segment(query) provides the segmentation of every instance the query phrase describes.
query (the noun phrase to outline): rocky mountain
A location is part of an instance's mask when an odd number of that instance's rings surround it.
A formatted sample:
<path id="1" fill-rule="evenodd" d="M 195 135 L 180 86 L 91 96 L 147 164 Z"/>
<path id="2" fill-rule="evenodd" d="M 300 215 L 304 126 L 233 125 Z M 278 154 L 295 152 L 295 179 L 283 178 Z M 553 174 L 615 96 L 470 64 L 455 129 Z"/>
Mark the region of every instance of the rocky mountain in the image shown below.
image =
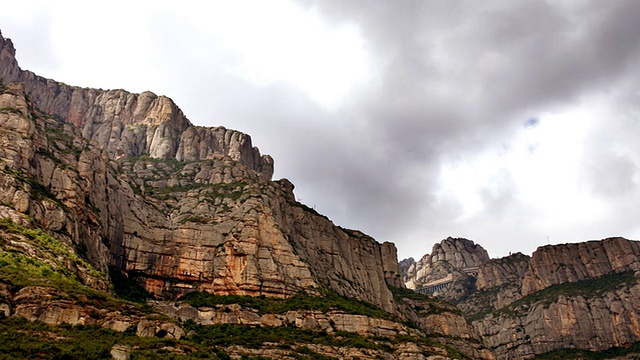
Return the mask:
<path id="1" fill-rule="evenodd" d="M 612 348 L 628 349 L 628 358 L 638 358 L 638 342 L 640 338 L 640 315 L 637 297 L 640 286 L 640 242 L 621 238 L 539 247 L 531 257 L 518 253 L 503 258 L 487 260 L 486 252 L 468 240 L 447 238 L 433 248 L 433 255 L 425 255 L 421 261 L 412 264 L 403 275 L 408 287 L 419 283 L 418 289 L 452 301 L 461 309 L 486 346 L 493 350 L 498 359 L 523 359 L 546 353 L 545 358 L 573 358 L 581 354 L 587 358 L 587 351 L 594 352 L 609 351 L 613 354 Z M 464 295 L 456 288 L 454 279 L 459 279 L 466 275 L 467 285 Z M 448 267 L 438 266 L 434 259 L 459 259 Z M 475 272 L 463 271 L 470 264 L 476 265 Z M 449 279 L 445 287 L 437 279 Z M 441 269 L 451 269 L 448 274 Z M 572 352 L 567 349 L 583 349 Z"/>
<path id="2" fill-rule="evenodd" d="M 620 238 L 542 247 L 530 256 L 519 254 L 492 260 L 481 246 L 467 239 L 446 238 L 419 260 L 398 261 L 394 243 L 380 243 L 360 231 L 342 228 L 295 199 L 293 184 L 286 179 L 272 180 L 274 161 L 254 147 L 248 135 L 222 127 L 210 128 L 194 126 L 171 99 L 150 93 L 133 94 L 125 91 L 79 88 L 41 77 L 19 67 L 13 42 L 0 36 L 0 354 L 8 358 L 172 358 L 379 359 L 635 359 L 640 353 L 640 284 L 640 243 Z"/>
<path id="3" fill-rule="evenodd" d="M 295 200 L 293 184 L 285 179 L 272 181 L 273 161 L 253 147 L 250 136 L 221 127 L 209 128 L 193 126 L 171 99 L 150 93 L 132 94 L 122 90 L 102 90 L 73 87 L 19 69 L 12 42 L 0 36 L 0 216 L 0 290 L 0 308 L 4 316 L 45 322 L 37 331 L 15 319 L 0 323 L 0 337 L 22 331 L 68 356 L 74 350 L 40 334 L 94 344 L 101 355 L 124 358 L 154 350 L 176 354 L 214 352 L 217 358 L 265 355 L 275 358 L 326 356 L 340 358 L 493 358 L 458 309 L 448 304 L 404 290 L 394 244 L 377 242 L 363 233 L 335 226 L 329 219 Z M 259 332 L 255 337 L 215 344 L 200 337 L 225 338 L 225 331 Z M 48 351 L 34 350 L 27 339 L 21 347 L 2 350 L 47 358 Z M 100 337 L 85 339 L 86 331 L 97 327 L 111 343 L 95 345 Z M 148 349 L 133 338 L 149 336 L 166 339 Z M 273 334 L 285 332 L 289 339 L 281 348 Z M 153 301 L 152 307 L 128 303 L 124 300 Z M 208 299 L 191 306 L 187 296 Z M 325 342 L 315 347 L 309 339 L 323 337 Z"/>
<path id="4" fill-rule="evenodd" d="M 427 294 L 439 296 L 448 300 L 454 301 L 468 295 L 472 289 L 479 266 L 489 261 L 489 257 L 487 251 L 479 245 L 470 240 L 459 238 L 453 238 L 449 237 L 434 245 L 431 253 L 424 255 L 417 263 L 412 260 L 399 262 L 404 265 L 403 280 L 407 288 L 421 291 Z"/>
<path id="5" fill-rule="evenodd" d="M 131 94 L 121 90 L 106 91 L 73 87 L 40 77 L 19 68 L 15 59 L 15 50 L 9 40 L 4 40 L 0 53 L 0 78 L 7 84 L 17 81 L 20 85 L 11 85 L 3 105 L 8 109 L 19 109 L 25 117 L 36 117 L 38 111 L 51 117 L 44 125 L 46 134 L 40 134 L 31 122 L 23 121 L 28 130 L 20 135 L 40 137 L 22 141 L 15 153 L 22 161 L 9 163 L 13 170 L 26 173 L 51 190 L 52 195 L 64 206 L 80 210 L 76 212 L 96 217 L 94 229 L 71 234 L 76 242 L 86 245 L 101 270 L 111 264 L 140 279 L 147 290 L 158 296 L 176 296 L 190 290 L 206 290 L 229 294 L 250 295 L 287 296 L 305 289 L 313 292 L 323 281 L 344 295 L 362 297 L 392 312 L 392 295 L 386 286 L 381 245 L 362 233 L 342 231 L 328 220 L 295 201 L 292 184 L 285 180 L 270 182 L 274 164 L 269 156 L 261 156 L 248 135 L 223 128 L 205 128 L 193 126 L 170 99 L 149 93 Z M 66 219 L 58 227 L 73 229 L 88 221 L 81 219 Z M 43 213 L 38 220 L 44 223 L 52 216 Z M 37 217 L 32 206 L 25 213 Z M 19 114 L 12 114 L 13 121 L 19 121 Z M 55 210 L 62 214 L 65 209 L 61 207 Z"/>

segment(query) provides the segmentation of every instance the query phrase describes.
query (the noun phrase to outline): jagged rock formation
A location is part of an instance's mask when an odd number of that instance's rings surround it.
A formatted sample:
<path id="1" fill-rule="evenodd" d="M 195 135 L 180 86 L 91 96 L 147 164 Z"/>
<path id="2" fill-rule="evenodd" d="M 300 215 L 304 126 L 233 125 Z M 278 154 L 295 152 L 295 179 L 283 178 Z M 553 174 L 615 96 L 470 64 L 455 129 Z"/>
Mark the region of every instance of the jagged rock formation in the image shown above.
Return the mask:
<path id="1" fill-rule="evenodd" d="M 404 288 L 404 284 L 402 280 L 402 271 L 398 262 L 397 250 L 394 243 L 387 242 L 382 243 L 382 261 L 383 269 L 388 286 L 389 285 L 396 288 Z"/>
<path id="2" fill-rule="evenodd" d="M 479 291 L 457 305 L 465 312 L 485 344 L 494 350 L 498 358 L 509 359 L 531 358 L 536 354 L 566 348 L 573 348 L 600 351 L 614 347 L 624 347 L 640 340 L 640 317 L 638 299 L 640 285 L 638 268 L 640 256 L 640 242 L 619 238 L 612 238 L 603 240 L 541 247 L 530 257 L 518 253 L 505 258 L 493 260 L 481 266 L 476 284 Z"/>
<path id="3" fill-rule="evenodd" d="M 434 245 L 431 253 L 425 255 L 417 262 L 407 261 L 403 262 L 406 269 L 402 276 L 406 287 L 430 294 L 437 295 L 449 300 L 457 300 L 469 294 L 473 289 L 473 281 L 480 265 L 490 260 L 484 248 L 470 240 L 450 237 Z"/>
<path id="4" fill-rule="evenodd" d="M 514 302 L 522 297 L 522 279 L 529 265 L 530 257 L 519 253 L 517 253 L 500 259 L 493 259 L 479 267 L 476 283 L 477 292 L 471 297 L 465 299 L 456 305 L 466 313 L 475 316 L 489 312 L 493 310 L 502 308 Z M 491 296 L 477 296 L 485 293 Z"/>
<path id="5" fill-rule="evenodd" d="M 640 287 L 640 242 L 617 238 L 611 238 L 606 240 L 539 247 L 531 257 L 518 253 L 503 258 L 488 260 L 482 251 L 475 257 L 460 255 L 462 248 L 470 249 L 468 240 L 453 247 L 450 239 L 443 241 L 447 246 L 434 246 L 435 259 L 452 259 L 459 266 L 434 266 L 434 255 L 426 255 L 417 263 L 410 259 L 399 263 L 407 271 L 402 273 L 409 286 L 418 283 L 415 279 L 427 279 L 432 284 L 443 278 L 456 276 L 462 267 L 474 264 L 478 266 L 475 272 L 467 272 L 468 277 L 473 278 L 465 296 L 455 298 L 451 293 L 456 288 L 450 285 L 435 294 L 441 297 L 452 300 L 464 314 L 486 346 L 492 349 L 498 359 L 521 359 L 532 358 L 537 354 L 568 348 L 602 351 L 615 347 L 623 348 L 640 341 L 640 316 L 637 298 Z"/>
<path id="6" fill-rule="evenodd" d="M 295 200 L 293 185 L 287 179 L 272 181 L 273 161 L 253 147 L 249 136 L 229 129 L 194 127 L 170 99 L 150 93 L 132 94 L 122 90 L 81 89 L 45 79 L 18 67 L 12 42 L 0 35 L 0 310 L 1 314 L 52 323 L 84 324 L 144 336 L 187 338 L 198 334 L 177 321 L 190 319 L 201 324 L 236 324 L 328 333 L 355 334 L 371 348 L 364 349 L 333 340 L 332 345 L 304 343 L 306 350 L 333 357 L 445 359 L 458 357 L 456 350 L 477 359 L 519 359 L 566 347 L 598 351 L 639 342 L 640 244 L 619 237 L 602 241 L 542 247 L 530 257 L 519 254 L 491 261 L 483 248 L 467 239 L 445 239 L 417 262 L 411 259 L 398 263 L 394 244 L 381 244 L 361 232 L 337 227 L 330 220 Z M 259 314 L 236 304 L 217 308 L 199 308 L 181 305 L 156 305 L 179 320 L 171 320 L 113 298 L 112 279 L 118 275 L 135 281 L 157 299 L 171 299 L 198 290 L 223 295 L 245 295 L 287 298 L 302 291 L 312 295 L 326 295 L 328 290 L 379 306 L 394 318 L 339 311 L 293 310 L 285 314 Z M 238 357 L 258 354 L 287 359 L 297 350 L 267 345 L 258 350 L 236 344 L 223 348 Z M 404 284 L 453 301 L 457 307 L 405 290 Z M 140 349 L 118 345 L 108 350 L 123 359 Z M 193 351 L 198 345 L 195 341 L 178 349 L 161 349 L 168 352 Z"/>
<path id="7" fill-rule="evenodd" d="M 150 93 L 132 94 L 122 90 L 99 90 L 74 87 L 46 79 L 18 67 L 12 42 L 0 36 L 0 119 L 2 138 L 0 149 L 0 214 L 6 223 L 0 223 L 0 234 L 8 234 L 1 248 L 17 250 L 21 255 L 0 263 L 1 284 L 11 284 L 0 305 L 3 313 L 51 323 L 90 324 L 121 331 L 134 326 L 140 336 L 171 333 L 176 339 L 184 334 L 181 329 L 141 315 L 131 316 L 74 302 L 75 296 L 61 300 L 67 290 L 101 298 L 90 291 L 113 292 L 106 275 L 110 271 L 135 281 L 156 298 L 173 298 L 197 290 L 223 295 L 286 297 L 302 292 L 318 295 L 329 290 L 375 304 L 401 320 L 411 320 L 428 334 L 436 333 L 458 349 L 465 349 L 476 358 L 494 358 L 490 352 L 480 346 L 473 330 L 464 321 L 460 313 L 449 310 L 433 314 L 414 303 L 394 297 L 389 287 L 402 288 L 395 246 L 391 243 L 381 244 L 361 232 L 337 227 L 327 218 L 295 200 L 293 185 L 286 179 L 271 181 L 273 161 L 253 147 L 249 136 L 229 129 L 194 127 L 170 99 Z M 53 263 L 39 251 L 24 251 L 30 244 L 17 248 L 13 236 L 30 236 L 32 230 L 54 247 L 58 258 L 86 258 L 102 277 L 90 276 L 73 263 L 57 264 L 53 272 L 62 271 L 71 285 L 58 284 L 48 267 Z M 445 358 L 449 350 L 422 344 L 402 344 L 393 357 L 432 358 L 434 350 Z M 379 319 L 365 319 L 379 328 L 367 335 L 402 336 L 404 325 L 387 323 Z M 330 316 L 337 329 L 360 331 L 361 326 L 348 323 L 364 319 L 337 313 Z M 13 279 L 7 271 L 19 267 L 20 261 L 34 261 L 33 278 Z M 114 348 L 119 357 L 128 352 Z M 383 350 L 376 355 L 389 357 Z M 461 339 L 472 339 L 471 346 Z"/>
<path id="8" fill-rule="evenodd" d="M 566 244 L 562 246 L 547 246 L 539 248 L 533 255 L 529 266 L 522 280 L 522 295 L 528 295 L 553 285 L 599 277 L 614 272 L 635 271 L 640 270 L 640 243 L 631 241 L 621 238 L 611 238 L 603 241 L 593 241 L 574 244 Z"/>
<path id="9" fill-rule="evenodd" d="M 3 39 L 0 33 L 0 78 L 6 83 L 19 82 L 25 85 L 25 92 L 37 108 L 79 128 L 84 138 L 91 140 L 115 159 L 127 157 L 148 155 L 153 158 L 162 159 L 174 158 L 180 161 L 194 161 L 210 159 L 217 155 L 225 155 L 259 174 L 265 179 L 271 179 L 273 172 L 273 161 L 269 155 L 261 156 L 257 148 L 252 147 L 251 139 L 248 135 L 222 127 L 208 128 L 193 126 L 171 99 L 148 92 L 134 94 L 121 90 L 102 90 L 74 87 L 38 76 L 31 72 L 20 69 L 15 56 L 15 49 L 10 39 Z"/>
<path id="10" fill-rule="evenodd" d="M 147 290 L 159 296 L 174 296 L 196 289 L 232 294 L 287 296 L 302 290 L 313 291 L 324 282 L 340 293 L 365 299 L 393 312 L 393 300 L 385 281 L 381 245 L 362 233 L 347 233 L 293 199 L 293 185 L 287 181 L 270 182 L 273 162 L 269 156 L 261 156 L 248 135 L 222 128 L 194 127 L 170 99 L 149 93 L 131 94 L 121 90 L 108 91 L 70 87 L 19 69 L 12 43 L 4 38 L 0 44 L 0 78 L 5 82 L 20 81 L 4 94 L 7 109 L 19 109 L 20 114 L 7 112 L 6 130 L 14 133 L 13 138 L 23 137 L 20 148 L 5 157 L 12 171 L 24 172 L 50 189 L 53 198 L 65 206 L 56 208 L 57 217 L 31 206 L 20 208 L 44 224 L 62 217 L 56 230 L 81 228 L 92 223 L 92 228 L 71 234 L 75 243 L 85 243 L 94 262 L 103 270 L 110 263 L 141 279 Z M 2 200 L 14 204 L 31 200 L 20 192 Z M 75 208 L 74 216 L 67 215 L 66 208 Z M 11 188 L 6 194 L 14 194 L 19 190 Z"/>

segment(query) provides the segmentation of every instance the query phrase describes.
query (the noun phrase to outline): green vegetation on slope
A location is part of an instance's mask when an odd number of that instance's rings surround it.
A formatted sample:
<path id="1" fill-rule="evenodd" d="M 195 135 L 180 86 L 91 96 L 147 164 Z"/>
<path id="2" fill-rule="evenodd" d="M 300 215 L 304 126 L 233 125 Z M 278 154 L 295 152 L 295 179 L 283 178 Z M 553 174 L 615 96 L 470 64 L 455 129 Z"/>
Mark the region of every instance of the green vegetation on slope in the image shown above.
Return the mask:
<path id="1" fill-rule="evenodd" d="M 0 322 L 0 359 L 23 359 L 27 358 L 48 359 L 111 359 L 110 350 L 116 344 L 131 347 L 131 359 L 230 359 L 225 349 L 232 346 L 238 346 L 251 349 L 278 349 L 294 359 L 311 359 L 326 360 L 332 357 L 317 353 L 306 346 L 312 344 L 337 348 L 341 347 L 362 349 L 375 352 L 380 351 L 392 355 L 397 345 L 404 342 L 411 342 L 433 348 L 434 353 L 427 349 L 422 355 L 440 354 L 443 349 L 451 359 L 468 359 L 468 357 L 429 338 L 409 336 L 400 336 L 395 338 L 369 337 L 347 332 L 337 332 L 332 334 L 289 327 L 253 327 L 245 325 L 198 325 L 191 321 L 184 323 L 185 328 L 190 334 L 189 338 L 177 339 L 153 337 L 137 337 L 133 328 L 123 332 L 118 332 L 93 326 L 64 324 L 55 326 L 48 325 L 41 322 L 32 322 L 16 317 L 1 317 Z M 252 358 L 244 354 L 242 358 Z"/>
<path id="2" fill-rule="evenodd" d="M 110 350 L 116 344 L 132 346 L 132 359 L 230 359 L 221 349 L 201 345 L 196 342 L 170 339 L 143 337 L 137 337 L 133 328 L 122 333 L 93 326 L 79 325 L 73 326 L 66 324 L 52 326 L 39 322 L 30 322 L 24 319 L 16 317 L 0 318 L 0 359 L 111 359 Z M 182 354 L 174 354 L 169 351 L 173 349 L 179 349 Z"/>
<path id="3" fill-rule="evenodd" d="M 536 304 L 542 304 L 545 308 L 557 302 L 560 296 L 564 296 L 570 298 L 582 297 L 587 299 L 602 296 L 607 293 L 624 286 L 630 286 L 638 283 L 639 279 L 635 277 L 633 271 L 628 271 L 619 273 L 613 272 L 597 278 L 565 283 L 554 285 L 524 297 L 503 308 L 497 310 L 495 314 L 511 316 L 512 317 L 518 316 L 532 306 Z"/>
<path id="4" fill-rule="evenodd" d="M 413 306 L 414 310 L 421 314 L 433 314 L 448 313 L 461 314 L 461 311 L 457 308 L 442 300 L 437 299 L 431 296 L 419 293 L 412 290 L 403 288 L 389 287 L 392 292 L 395 301 L 399 303 L 404 303 L 408 305 L 407 300 L 410 300 L 416 304 Z"/>
<path id="5" fill-rule="evenodd" d="M 612 359 L 630 355 L 637 355 L 633 357 L 629 357 L 629 359 L 634 358 L 640 358 L 640 342 L 636 342 L 627 347 L 615 347 L 599 352 L 594 352 L 586 350 L 574 349 L 565 349 L 553 351 L 538 355 L 533 359 L 538 360 L 596 360 Z"/>
<path id="6" fill-rule="evenodd" d="M 187 192 L 196 189 L 205 189 L 209 190 L 204 195 L 212 198 L 221 197 L 227 197 L 237 201 L 243 193 L 242 189 L 248 184 L 244 182 L 233 182 L 231 183 L 216 183 L 212 184 L 206 183 L 192 183 L 188 185 L 178 186 L 173 186 L 158 188 L 149 188 L 147 191 L 149 195 L 159 198 L 164 196 L 168 196 L 173 193 Z"/>
<path id="7" fill-rule="evenodd" d="M 8 248 L 0 254 L 0 279 L 19 286 L 36 285 L 34 284 L 45 285 L 52 281 L 65 280 L 63 281 L 79 282 L 79 277 L 69 269 L 70 266 L 81 268 L 91 276 L 106 281 L 105 275 L 96 270 L 87 262 L 58 240 L 40 229 L 31 229 L 15 223 L 9 218 L 0 219 L 0 231 L 10 234 L 22 236 L 19 240 L 26 241 L 37 252 L 37 257 L 24 254 L 17 249 Z M 3 239 L 0 244 L 4 243 L 8 239 Z"/>
<path id="8" fill-rule="evenodd" d="M 346 313 L 366 315 L 372 317 L 394 320 L 394 316 L 380 308 L 370 303 L 352 298 L 346 297 L 329 290 L 322 296 L 312 296 L 304 292 L 299 293 L 286 299 L 270 298 L 262 296 L 258 297 L 244 296 L 236 296 L 232 295 L 226 296 L 216 295 L 204 292 L 194 292 L 187 294 L 179 299 L 193 306 L 198 307 L 204 306 L 209 307 L 214 307 L 220 305 L 238 304 L 245 307 L 256 309 L 262 314 L 268 313 L 281 314 L 288 311 L 301 310 L 314 310 L 324 312 L 335 310 L 342 311 Z"/>
<path id="9" fill-rule="evenodd" d="M 30 229 L 15 223 L 10 219 L 0 219 L 0 251 L 0 282 L 8 284 L 15 290 L 30 286 L 44 286 L 60 290 L 80 305 L 90 305 L 102 309 L 120 310 L 124 313 L 147 314 L 153 312 L 150 306 L 132 303 L 115 298 L 101 291 L 95 290 L 85 285 L 72 268 L 83 272 L 100 281 L 106 281 L 105 275 L 98 271 L 58 240 L 40 229 Z M 13 241 L 27 245 L 35 254 L 27 254 L 22 251 L 24 247 L 13 247 L 8 241 Z"/>
<path id="10" fill-rule="evenodd" d="M 195 331 L 192 341 L 208 346 L 220 346 L 225 347 L 233 345 L 240 345 L 251 348 L 262 348 L 264 343 L 274 343 L 291 346 L 302 343 L 344 347 L 360 348 L 393 352 L 393 347 L 387 343 L 391 339 L 385 338 L 376 339 L 349 332 L 339 332 L 332 334 L 320 331 L 305 330 L 292 327 L 254 327 L 246 325 L 233 325 L 229 324 L 215 325 L 198 325 L 191 321 L 187 321 L 184 325 L 187 331 Z"/>

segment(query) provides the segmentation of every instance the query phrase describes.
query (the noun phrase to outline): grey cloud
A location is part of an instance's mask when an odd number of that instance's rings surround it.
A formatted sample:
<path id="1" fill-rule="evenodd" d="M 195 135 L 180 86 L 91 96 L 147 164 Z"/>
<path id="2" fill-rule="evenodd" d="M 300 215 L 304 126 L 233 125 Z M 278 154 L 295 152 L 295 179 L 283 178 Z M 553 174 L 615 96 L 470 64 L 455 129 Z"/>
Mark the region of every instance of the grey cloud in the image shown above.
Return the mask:
<path id="1" fill-rule="evenodd" d="M 636 16 L 640 11 L 640 3 L 632 1 L 617 1 L 605 4 L 592 2 L 558 4 L 553 2 L 526 1 L 480 2 L 437 3 L 412 1 L 367 5 L 361 2 L 317 1 L 313 5 L 332 20 L 356 24 L 368 40 L 367 45 L 382 65 L 381 86 L 367 94 L 360 110 L 369 123 L 368 131 L 385 148 L 396 170 L 424 169 L 436 178 L 442 161 L 448 158 L 469 155 L 496 147 L 517 130 L 518 120 L 532 112 L 545 112 L 569 104 L 576 104 L 585 96 L 615 87 L 639 69 L 640 25 Z M 375 192 L 353 193 L 348 201 L 359 204 L 361 197 L 412 199 L 411 194 L 419 193 L 423 203 L 400 202 L 411 222 L 427 224 L 421 217 L 437 218 L 438 207 L 428 201 L 437 188 L 436 181 L 423 181 L 410 188 L 397 187 L 398 178 L 390 177 L 386 188 L 377 189 L 391 194 L 386 195 Z M 496 237 L 514 237 L 511 227 L 502 223 L 498 215 L 517 202 L 506 190 L 497 197 L 485 192 L 486 213 L 483 222 L 495 224 Z M 372 229 L 385 218 L 376 206 L 360 209 L 363 218 L 370 219 L 364 230 Z M 624 174 L 608 179 L 614 183 L 627 179 L 627 163 L 609 162 L 612 168 Z M 451 219 L 443 219 L 451 231 L 462 231 L 471 224 L 454 224 Z M 397 241 L 415 241 L 400 230 L 394 234 Z M 343 177 L 349 187 L 357 185 L 348 177 Z"/>

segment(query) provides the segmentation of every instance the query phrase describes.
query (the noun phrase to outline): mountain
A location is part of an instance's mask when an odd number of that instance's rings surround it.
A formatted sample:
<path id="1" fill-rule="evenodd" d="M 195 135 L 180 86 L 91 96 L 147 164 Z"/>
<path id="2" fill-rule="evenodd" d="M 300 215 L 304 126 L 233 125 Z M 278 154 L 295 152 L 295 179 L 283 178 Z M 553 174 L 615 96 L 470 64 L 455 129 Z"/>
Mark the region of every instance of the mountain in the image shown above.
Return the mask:
<path id="1" fill-rule="evenodd" d="M 15 357 L 130 358 L 164 353 L 190 358 L 208 354 L 215 358 L 263 356 L 274 358 L 494 358 L 456 308 L 447 303 L 404 290 L 394 244 L 380 243 L 359 231 L 337 227 L 326 217 L 294 199 L 294 185 L 286 179 L 272 181 L 273 160 L 253 146 L 250 136 L 224 127 L 208 128 L 193 125 L 171 99 L 148 92 L 134 94 L 121 90 L 103 90 L 74 87 L 41 77 L 18 67 L 13 42 L 0 36 L 0 121 L 2 136 L 0 147 L 0 296 L 2 352 Z"/>
<path id="2" fill-rule="evenodd" d="M 541 246 L 530 256 L 517 253 L 498 259 L 488 259 L 486 251 L 469 240 L 448 238 L 435 245 L 431 255 L 426 255 L 418 262 L 413 262 L 402 275 L 408 286 L 416 286 L 417 290 L 450 300 L 460 308 L 486 346 L 493 350 L 498 359 L 515 359 L 530 358 L 544 353 L 545 359 L 584 358 L 639 358 L 640 322 L 640 280 L 640 242 L 617 238 L 570 244 Z"/>
<path id="3" fill-rule="evenodd" d="M 0 35 L 0 353 L 2 358 L 76 359 L 95 358 L 133 358 L 416 359 L 631 359 L 640 357 L 640 284 L 640 242 L 619 238 L 541 247 L 529 257 L 520 253 L 493 260 L 481 246 L 468 239 L 446 238 L 420 259 L 398 260 L 394 243 L 381 243 L 361 232 L 336 226 L 331 220 L 296 200 L 293 184 L 286 179 L 272 180 L 274 160 L 254 147 L 250 136 L 228 128 L 194 126 L 171 99 L 153 94 L 73 87 L 19 68 L 13 43 Z"/>

